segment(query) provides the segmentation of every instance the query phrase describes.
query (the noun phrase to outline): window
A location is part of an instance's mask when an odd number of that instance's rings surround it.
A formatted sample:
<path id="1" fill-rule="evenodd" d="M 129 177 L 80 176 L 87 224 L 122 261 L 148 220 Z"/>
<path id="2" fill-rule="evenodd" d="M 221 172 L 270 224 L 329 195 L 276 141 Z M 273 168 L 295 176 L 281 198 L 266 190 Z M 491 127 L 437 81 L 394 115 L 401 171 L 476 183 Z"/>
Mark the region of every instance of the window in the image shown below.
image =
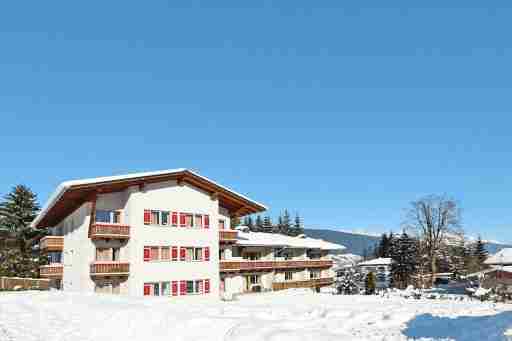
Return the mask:
<path id="1" fill-rule="evenodd" d="M 194 226 L 193 221 L 193 215 L 191 214 L 186 214 L 185 217 L 185 226 L 188 227 L 192 227 Z"/>
<path id="2" fill-rule="evenodd" d="M 169 225 L 169 220 L 170 212 L 162 211 L 161 214 L 162 225 Z"/>
<path id="3" fill-rule="evenodd" d="M 189 261 L 195 260 L 194 259 L 194 248 L 186 248 L 186 259 L 184 260 Z"/>
<path id="4" fill-rule="evenodd" d="M 118 211 L 114 211 L 112 216 L 113 218 L 113 223 L 116 224 L 120 224 L 121 222 L 121 213 Z"/>
<path id="5" fill-rule="evenodd" d="M 159 248 L 157 247 L 151 247 L 151 252 L 150 259 L 153 261 L 155 261 L 159 259 Z"/>
<path id="6" fill-rule="evenodd" d="M 62 252 L 49 252 L 48 255 L 48 259 L 50 264 L 59 263 L 63 262 L 62 261 Z"/>
<path id="7" fill-rule="evenodd" d="M 96 261 L 119 261 L 120 259 L 120 248 L 97 248 L 96 251 Z"/>
<path id="8" fill-rule="evenodd" d="M 162 282 L 161 285 L 161 290 L 162 296 L 170 296 L 171 294 L 170 286 L 170 282 Z"/>
<path id="9" fill-rule="evenodd" d="M 225 221 L 223 220 L 219 220 L 219 229 L 223 230 L 224 228 L 225 230 Z"/>
<path id="10" fill-rule="evenodd" d="M 151 224 L 154 225 L 159 225 L 160 223 L 160 212 L 158 211 L 151 211 Z"/>
<path id="11" fill-rule="evenodd" d="M 310 279 L 316 279 L 320 278 L 320 271 L 310 271 Z"/>
<path id="12" fill-rule="evenodd" d="M 107 248 L 97 248 L 96 251 L 96 261 L 110 261 L 111 259 L 111 249 Z"/>
<path id="13" fill-rule="evenodd" d="M 186 293 L 187 295 L 196 294 L 201 294 L 203 291 L 203 280 L 194 280 L 196 281 L 189 280 L 191 281 L 186 281 Z"/>
<path id="14" fill-rule="evenodd" d="M 112 261 L 120 261 L 120 248 L 113 248 L 112 251 Z"/>
<path id="15" fill-rule="evenodd" d="M 194 292 L 194 281 L 187 281 L 186 284 L 187 292 L 186 290 L 187 294 L 193 294 Z"/>
<path id="16" fill-rule="evenodd" d="M 186 247 L 186 253 L 185 260 L 190 262 L 191 261 L 202 261 L 203 259 L 203 248 Z"/>
<path id="17" fill-rule="evenodd" d="M 199 261 L 201 261 L 203 257 L 202 258 L 203 249 L 201 248 L 197 248 L 195 249 L 194 260 Z"/>
<path id="18" fill-rule="evenodd" d="M 203 215 L 195 215 L 194 227 L 195 226 L 197 228 L 201 228 L 203 227 L 202 216 Z"/>
<path id="19" fill-rule="evenodd" d="M 286 272 L 285 273 L 285 281 L 289 281 L 293 280 L 293 272 L 288 271 Z"/>
<path id="20" fill-rule="evenodd" d="M 247 260 L 259 260 L 261 257 L 261 253 L 253 252 L 246 252 L 248 253 L 244 253 L 243 258 Z"/>
<path id="21" fill-rule="evenodd" d="M 257 275 L 249 275 L 251 276 L 247 276 L 248 280 L 249 283 L 252 284 L 258 284 L 259 282 L 259 276 Z"/>
<path id="22" fill-rule="evenodd" d="M 120 224 L 121 222 L 121 213 L 120 211 L 108 210 L 96 210 L 95 217 L 95 221 L 98 223 L 116 224 Z"/>
<path id="23" fill-rule="evenodd" d="M 162 247 L 161 250 L 161 260 L 170 260 L 170 247 Z"/>
<path id="24" fill-rule="evenodd" d="M 160 288 L 159 290 L 160 286 L 159 283 L 154 283 L 153 286 L 154 289 L 153 290 L 154 296 L 160 296 Z"/>

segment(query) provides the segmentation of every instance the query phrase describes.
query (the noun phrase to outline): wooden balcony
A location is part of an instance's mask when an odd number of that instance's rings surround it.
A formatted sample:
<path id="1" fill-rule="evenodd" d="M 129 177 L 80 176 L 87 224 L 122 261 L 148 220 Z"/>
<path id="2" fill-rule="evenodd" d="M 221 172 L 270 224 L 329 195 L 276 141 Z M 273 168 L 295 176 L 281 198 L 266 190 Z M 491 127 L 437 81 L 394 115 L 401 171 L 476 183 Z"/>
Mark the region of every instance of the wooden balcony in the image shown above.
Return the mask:
<path id="1" fill-rule="evenodd" d="M 55 279 L 61 279 L 63 276 L 63 265 L 61 264 L 52 264 L 48 265 L 40 266 L 39 270 L 40 272 L 40 277 L 42 278 Z"/>
<path id="2" fill-rule="evenodd" d="M 220 261 L 220 272 L 232 272 L 255 271 L 271 271 L 275 269 L 292 269 L 315 268 L 330 268 L 333 264 L 332 260 L 295 260 L 273 261 L 252 261 L 248 260 L 240 261 Z"/>
<path id="3" fill-rule="evenodd" d="M 220 243 L 236 243 L 238 234 L 238 231 L 234 230 L 219 230 L 219 237 Z"/>
<path id="4" fill-rule="evenodd" d="M 277 282 L 272 284 L 274 291 L 287 289 L 294 288 L 314 288 L 331 285 L 334 283 L 334 278 L 330 277 L 328 278 L 324 278 L 314 279 L 301 281 L 297 281 Z"/>
<path id="5" fill-rule="evenodd" d="M 90 239 L 130 239 L 130 226 L 126 225 L 114 224 L 100 223 L 96 223 L 91 226 L 90 235 Z"/>
<path id="6" fill-rule="evenodd" d="M 41 238 L 41 239 L 39 243 L 40 250 L 42 253 L 53 252 L 61 252 L 63 251 L 64 243 L 64 237 L 60 236 L 48 236 Z"/>
<path id="7" fill-rule="evenodd" d="M 90 275 L 93 277 L 99 277 L 110 276 L 112 277 L 117 276 L 124 277 L 129 276 L 130 268 L 130 264 L 127 262 L 101 262 L 97 261 L 99 262 L 94 262 L 90 264 Z"/>

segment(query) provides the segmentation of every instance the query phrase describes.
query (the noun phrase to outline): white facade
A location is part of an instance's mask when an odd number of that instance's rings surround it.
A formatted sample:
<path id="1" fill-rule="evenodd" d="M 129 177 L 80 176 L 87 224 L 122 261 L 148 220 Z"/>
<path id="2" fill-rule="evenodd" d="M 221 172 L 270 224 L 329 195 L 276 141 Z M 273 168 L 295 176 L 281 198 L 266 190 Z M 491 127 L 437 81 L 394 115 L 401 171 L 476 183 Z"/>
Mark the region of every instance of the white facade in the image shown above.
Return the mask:
<path id="1" fill-rule="evenodd" d="M 334 275 L 329 254 L 331 250 L 343 250 L 342 246 L 304 237 L 293 237 L 264 233 L 251 233 L 229 229 L 231 217 L 263 211 L 266 207 L 190 171 L 180 169 L 168 171 L 73 181 L 61 184 L 32 225 L 43 229 L 48 224 L 63 243 L 62 250 L 62 264 L 53 264 L 63 272 L 41 272 L 41 276 L 59 280 L 62 290 L 123 294 L 134 296 L 157 295 L 180 299 L 184 296 L 199 298 L 218 298 L 224 294 L 235 294 L 255 291 L 278 290 L 296 287 L 318 288 L 332 284 Z"/>
<path id="2" fill-rule="evenodd" d="M 392 270 L 393 260 L 390 258 L 379 258 L 364 262 L 358 264 L 363 279 L 371 272 L 375 274 L 376 278 L 376 289 L 382 289 L 389 288 L 391 281 Z"/>

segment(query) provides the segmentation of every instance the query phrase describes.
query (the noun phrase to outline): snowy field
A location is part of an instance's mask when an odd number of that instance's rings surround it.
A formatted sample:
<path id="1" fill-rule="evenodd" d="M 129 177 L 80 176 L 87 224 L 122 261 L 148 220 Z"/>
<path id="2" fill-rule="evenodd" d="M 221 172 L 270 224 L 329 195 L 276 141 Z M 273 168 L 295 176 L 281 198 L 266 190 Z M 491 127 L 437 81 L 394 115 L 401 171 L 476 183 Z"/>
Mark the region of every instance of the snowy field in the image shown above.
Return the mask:
<path id="1" fill-rule="evenodd" d="M 184 340 L 188 341 L 223 340 L 227 341 L 244 340 L 286 341 L 397 340 L 419 339 L 424 340 L 504 340 L 504 331 L 512 327 L 512 306 L 489 303 L 406 299 L 398 297 L 387 298 L 359 296 L 334 296 L 327 294 L 318 294 L 297 290 L 283 292 L 242 296 L 239 301 L 202 303 L 171 302 L 168 298 L 136 298 L 51 292 L 0 293 L 0 341 L 56 341 L 93 341 L 116 340 L 131 341 Z"/>

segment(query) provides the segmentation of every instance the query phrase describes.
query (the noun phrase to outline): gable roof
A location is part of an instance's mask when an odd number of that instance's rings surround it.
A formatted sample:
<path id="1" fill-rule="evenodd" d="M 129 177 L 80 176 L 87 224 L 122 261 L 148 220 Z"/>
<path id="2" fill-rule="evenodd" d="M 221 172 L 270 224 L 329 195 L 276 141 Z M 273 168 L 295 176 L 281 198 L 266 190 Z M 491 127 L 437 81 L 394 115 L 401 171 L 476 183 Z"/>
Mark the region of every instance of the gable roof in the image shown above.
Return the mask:
<path id="1" fill-rule="evenodd" d="M 56 225 L 85 202 L 96 193 L 108 193 L 122 191 L 131 186 L 174 180 L 187 183 L 218 197 L 219 205 L 227 209 L 232 213 L 236 213 L 241 216 L 261 212 L 267 210 L 266 206 L 251 199 L 190 170 L 183 168 L 151 172 L 137 173 L 124 175 L 67 181 L 60 184 L 32 223 L 32 227 L 43 228 Z"/>

